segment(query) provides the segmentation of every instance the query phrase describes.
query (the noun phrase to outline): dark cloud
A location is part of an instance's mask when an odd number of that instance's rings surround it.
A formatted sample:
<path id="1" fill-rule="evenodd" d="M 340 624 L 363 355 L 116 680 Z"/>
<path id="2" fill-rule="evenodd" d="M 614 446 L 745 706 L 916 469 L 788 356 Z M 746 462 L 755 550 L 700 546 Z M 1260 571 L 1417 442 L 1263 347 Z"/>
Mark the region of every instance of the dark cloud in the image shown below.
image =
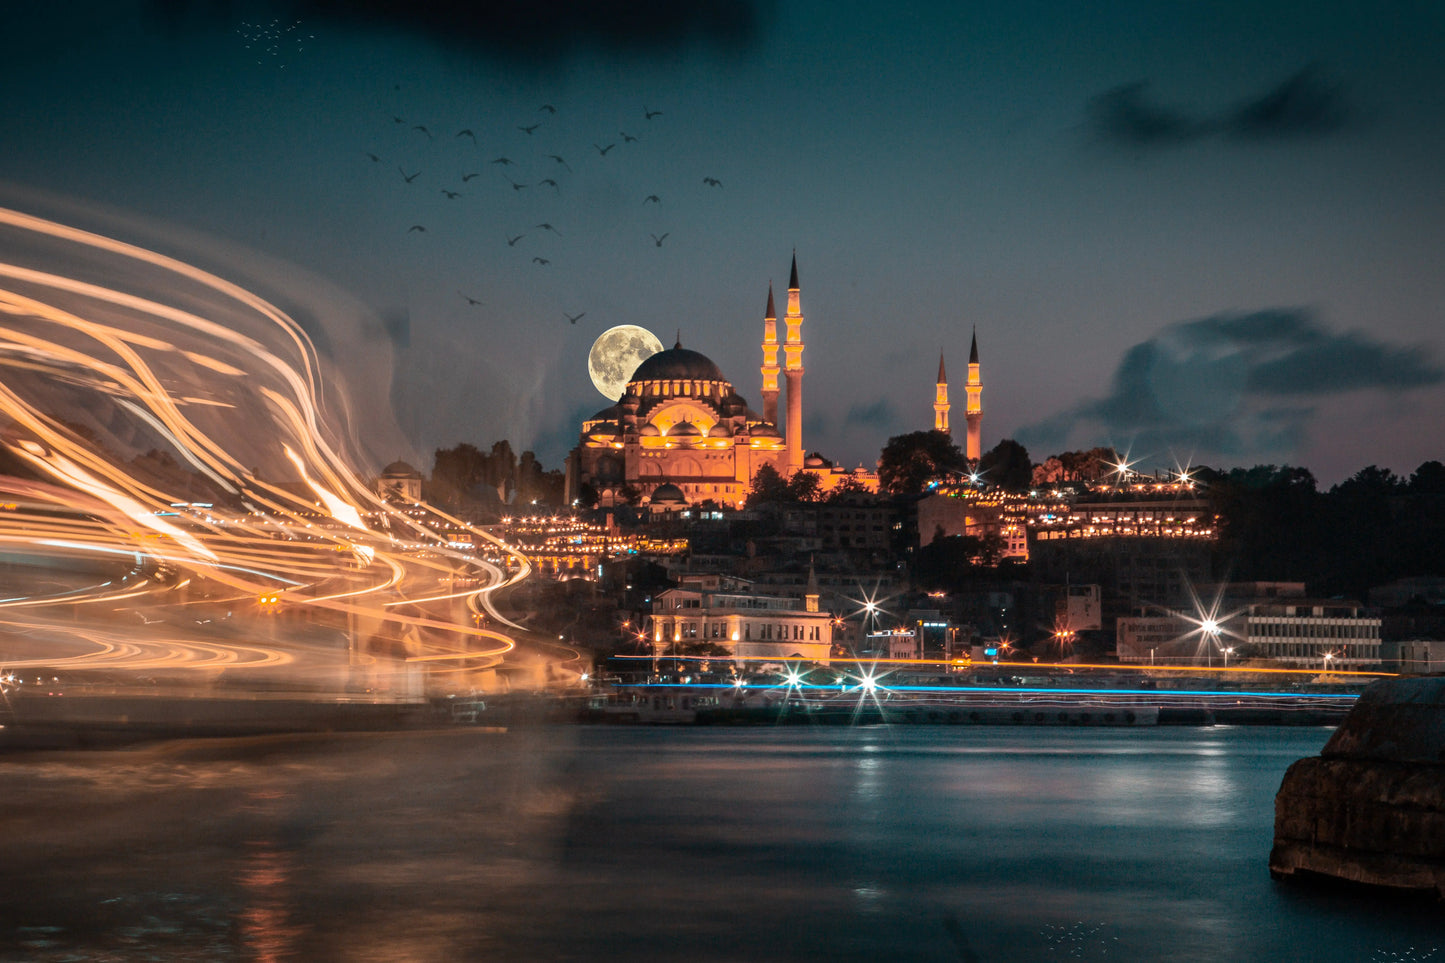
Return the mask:
<path id="1" fill-rule="evenodd" d="M 1275 86 L 1251 98 L 1219 116 L 1197 115 L 1159 104 L 1146 96 L 1147 82 L 1141 81 L 1117 87 L 1092 98 L 1087 105 L 1087 127 L 1095 136 L 1109 144 L 1137 151 L 1181 146 L 1220 133 L 1240 143 L 1327 136 L 1346 127 L 1352 118 L 1341 84 L 1328 78 L 1320 67 L 1310 64 Z"/>
<path id="2" fill-rule="evenodd" d="M 897 414 L 889 400 L 882 398 L 865 405 L 852 405 L 844 418 L 844 427 L 862 426 L 883 429 L 889 428 L 897 422 Z"/>
<path id="3" fill-rule="evenodd" d="M 1114 88 L 1093 98 L 1088 105 L 1089 124 L 1094 133 L 1107 142 L 1129 148 L 1139 149 L 1175 146 L 1194 140 L 1207 132 L 1207 127 L 1188 114 L 1153 103 L 1145 95 L 1147 84 L 1141 81 Z"/>
<path id="4" fill-rule="evenodd" d="M 1325 78 L 1318 67 L 1311 64 L 1262 95 L 1243 104 L 1224 120 L 1224 129 L 1236 137 L 1259 140 L 1317 136 L 1333 133 L 1346 125 L 1351 116 L 1340 85 Z"/>
<path id="5" fill-rule="evenodd" d="M 535 0 L 526 3 L 517 0 L 276 0 L 266 8 L 279 20 L 321 23 L 391 32 L 401 30 L 420 35 L 441 45 L 491 57 L 515 60 L 552 60 L 581 49 L 597 47 L 636 53 L 675 53 L 679 47 L 693 42 L 723 48 L 745 48 L 758 39 L 772 6 L 769 0 Z M 168 28 L 183 27 L 207 20 L 223 20 L 234 16 L 233 5 L 222 0 L 149 0 L 154 17 Z"/>
<path id="6" fill-rule="evenodd" d="M 1241 314 L 1225 314 L 1169 326 L 1148 340 L 1128 348 L 1115 371 L 1108 396 L 1085 402 L 1020 431 L 1017 438 L 1027 446 L 1050 450 L 1107 443 L 1139 452 L 1208 454 L 1216 456 L 1287 455 L 1304 442 L 1317 407 L 1309 402 L 1365 389 L 1395 393 L 1445 382 L 1445 371 L 1423 347 L 1390 345 L 1358 332 L 1334 332 L 1302 309 L 1275 309 Z"/>

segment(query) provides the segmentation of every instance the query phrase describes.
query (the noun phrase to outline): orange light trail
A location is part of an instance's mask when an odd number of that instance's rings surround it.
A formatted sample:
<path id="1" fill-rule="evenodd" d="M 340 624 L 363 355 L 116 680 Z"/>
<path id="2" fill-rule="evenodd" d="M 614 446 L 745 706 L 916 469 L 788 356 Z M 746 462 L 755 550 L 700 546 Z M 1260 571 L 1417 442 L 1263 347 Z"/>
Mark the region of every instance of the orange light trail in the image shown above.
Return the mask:
<path id="1" fill-rule="evenodd" d="M 438 511 L 432 527 L 381 500 L 343 454 L 328 416 L 322 360 L 302 327 L 278 307 L 213 273 L 131 244 L 15 211 L 0 209 L 0 240 L 9 259 L 0 269 L 0 446 L 20 473 L 0 476 L 0 546 L 26 561 L 27 585 L 0 603 L 15 618 L 0 645 L 0 666 L 134 670 L 286 666 L 462 663 L 492 667 L 517 645 L 512 636 L 471 624 L 481 614 L 520 630 L 495 610 L 490 594 L 529 575 L 527 558 L 489 534 Z M 514 574 L 449 544 L 441 530 L 467 532 L 475 546 L 496 549 L 516 562 Z M 348 639 L 345 650 L 316 640 L 339 632 Z"/>

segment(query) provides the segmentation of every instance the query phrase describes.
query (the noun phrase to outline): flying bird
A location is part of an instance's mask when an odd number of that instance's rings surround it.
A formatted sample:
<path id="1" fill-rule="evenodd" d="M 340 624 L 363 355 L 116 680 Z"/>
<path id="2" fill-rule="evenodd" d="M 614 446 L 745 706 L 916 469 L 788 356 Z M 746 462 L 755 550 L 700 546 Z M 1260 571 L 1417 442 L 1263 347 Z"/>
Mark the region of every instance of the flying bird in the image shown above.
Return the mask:
<path id="1" fill-rule="evenodd" d="M 424 125 L 414 125 L 411 130 L 423 132 L 429 139 L 434 139 L 432 134 Z"/>
<path id="2" fill-rule="evenodd" d="M 711 177 L 703 177 L 703 184 L 714 187 L 722 187 L 722 183 L 719 179 Z"/>
<path id="3" fill-rule="evenodd" d="M 405 120 L 402 118 L 397 116 L 393 116 L 393 122 L 396 124 L 404 124 Z"/>
<path id="4" fill-rule="evenodd" d="M 523 183 L 514 182 L 510 182 L 513 189 L 516 190 L 520 190 L 524 189 L 528 186 Z"/>
<path id="5" fill-rule="evenodd" d="M 448 199 L 455 199 L 462 195 L 458 192 L 445 189 L 441 189 L 440 192 L 447 196 Z"/>
<path id="6" fill-rule="evenodd" d="M 556 110 L 555 106 L 548 104 L 544 104 L 539 108 L 539 112 L 547 112 L 551 114 L 555 114 Z"/>
<path id="7" fill-rule="evenodd" d="M 426 232 L 426 228 L 424 226 L 417 224 L 419 225 L 413 225 L 409 228 L 407 233 L 416 232 Z"/>
<path id="8" fill-rule="evenodd" d="M 376 155 L 367 151 L 365 154 L 372 162 L 379 162 L 380 158 Z"/>
<path id="9" fill-rule="evenodd" d="M 549 223 L 543 223 L 534 226 L 535 228 L 550 231 L 556 234 L 560 237 L 560 233 Z"/>
<path id="10" fill-rule="evenodd" d="M 545 156 L 547 156 L 563 166 L 566 170 L 571 171 L 570 167 L 562 156 L 550 154 Z"/>
<path id="11" fill-rule="evenodd" d="M 509 158 L 503 157 L 499 157 L 492 160 L 491 163 L 496 164 L 509 165 L 513 163 Z"/>
<path id="12" fill-rule="evenodd" d="M 483 302 L 469 296 L 464 293 L 459 291 L 458 294 L 465 299 L 470 306 L 483 306 Z"/>
<path id="13" fill-rule="evenodd" d="M 535 263 L 542 265 L 547 265 L 551 262 L 547 259 L 539 257 L 535 257 L 531 260 Z"/>
<path id="14" fill-rule="evenodd" d="M 643 203 L 660 203 L 660 197 L 654 194 L 655 195 L 650 195 L 645 198 Z"/>
<path id="15" fill-rule="evenodd" d="M 408 176 L 402 167 L 398 166 L 398 170 L 402 175 L 406 183 L 410 184 L 420 175 L 421 171 L 415 173 Z"/>
<path id="16" fill-rule="evenodd" d="M 586 311 L 575 316 L 569 315 L 563 312 L 569 322 L 575 325 L 581 318 L 585 317 Z"/>
<path id="17" fill-rule="evenodd" d="M 644 118 L 650 121 L 653 117 L 662 115 L 662 111 L 650 111 L 644 104 Z"/>
<path id="18" fill-rule="evenodd" d="M 636 142 L 638 138 L 627 134 L 625 131 L 620 131 L 620 135 L 625 143 Z"/>
<path id="19" fill-rule="evenodd" d="M 664 240 L 671 234 L 668 232 L 659 237 L 655 234 L 649 235 L 654 240 L 657 247 L 662 247 Z"/>
<path id="20" fill-rule="evenodd" d="M 456 135 L 457 138 L 463 137 L 467 137 L 471 138 L 475 146 L 476 143 L 476 138 L 474 133 L 469 129 L 464 129 L 459 131 Z"/>
<path id="21" fill-rule="evenodd" d="M 478 173 L 467 173 L 462 176 L 461 179 L 464 183 L 478 176 Z"/>
<path id="22" fill-rule="evenodd" d="M 610 144 L 604 148 L 594 143 L 594 148 L 597 149 L 600 155 L 605 156 L 616 144 Z"/>
<path id="23" fill-rule="evenodd" d="M 541 124 L 532 124 L 534 125 L 524 126 L 519 125 L 517 129 L 522 131 L 530 136 Z"/>
<path id="24" fill-rule="evenodd" d="M 559 185 L 555 180 L 548 178 L 539 182 L 538 186 L 550 186 L 555 190 L 559 190 Z"/>
<path id="25" fill-rule="evenodd" d="M 514 247 L 516 243 L 522 239 L 526 235 L 520 234 L 514 237 L 506 237 L 506 241 L 509 247 Z"/>

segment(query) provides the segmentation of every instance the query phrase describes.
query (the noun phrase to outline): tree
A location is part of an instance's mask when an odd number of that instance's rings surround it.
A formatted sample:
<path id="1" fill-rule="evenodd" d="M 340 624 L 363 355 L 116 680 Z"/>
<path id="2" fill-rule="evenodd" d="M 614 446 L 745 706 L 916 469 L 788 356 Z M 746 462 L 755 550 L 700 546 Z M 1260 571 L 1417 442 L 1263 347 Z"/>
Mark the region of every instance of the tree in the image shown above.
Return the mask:
<path id="1" fill-rule="evenodd" d="M 1412 475 L 1409 482 L 1409 490 L 1411 494 L 1445 494 L 1445 465 L 1438 461 L 1432 460 L 1421 464 Z"/>
<path id="2" fill-rule="evenodd" d="M 1026 448 L 1012 439 L 1003 439 L 992 449 L 981 456 L 979 470 L 985 482 L 1009 491 L 1025 491 L 1032 485 L 1033 466 Z"/>
<path id="3" fill-rule="evenodd" d="M 892 494 L 920 494 L 930 481 L 941 479 L 968 470 L 968 459 L 947 434 L 936 430 L 927 430 L 891 437 L 880 454 L 879 465 L 880 488 Z"/>
<path id="4" fill-rule="evenodd" d="M 788 500 L 798 502 L 816 502 L 822 499 L 821 479 L 817 473 L 808 471 L 799 471 L 792 476 L 787 485 L 787 494 Z"/>
<path id="5" fill-rule="evenodd" d="M 1033 471 L 1032 482 L 1036 485 L 1078 481 L 1098 482 L 1113 474 L 1121 460 L 1116 450 L 1108 447 L 1097 447 L 1089 450 L 1067 451 L 1048 458 Z"/>
<path id="6" fill-rule="evenodd" d="M 465 498 L 472 488 L 484 480 L 487 467 L 488 459 L 477 447 L 468 443 L 460 443 L 452 449 L 435 449 L 429 498 L 438 502 L 456 505 Z"/>
<path id="7" fill-rule="evenodd" d="M 824 502 L 835 503 L 843 500 L 848 496 L 858 494 L 867 494 L 868 490 L 857 479 L 850 476 L 846 478 L 827 493 Z"/>
<path id="8" fill-rule="evenodd" d="M 779 472 L 771 464 L 763 464 L 754 474 L 750 491 L 747 501 L 749 505 L 756 505 L 788 501 L 788 482 L 784 480 Z"/>

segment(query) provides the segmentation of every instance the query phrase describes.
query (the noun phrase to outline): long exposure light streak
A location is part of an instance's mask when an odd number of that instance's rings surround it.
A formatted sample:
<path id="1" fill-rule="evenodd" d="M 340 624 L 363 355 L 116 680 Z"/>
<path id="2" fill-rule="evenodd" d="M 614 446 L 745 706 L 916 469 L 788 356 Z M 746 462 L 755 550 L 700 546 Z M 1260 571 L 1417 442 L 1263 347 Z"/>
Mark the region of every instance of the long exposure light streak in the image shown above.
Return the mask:
<path id="1" fill-rule="evenodd" d="M 328 421 L 322 359 L 302 326 L 269 301 L 206 270 L 126 242 L 15 211 L 0 209 L 0 499 L 0 560 L 15 578 L 0 606 L 12 619 L 0 641 L 0 666 L 122 671 L 275 667 L 356 668 L 372 673 L 364 688 L 388 684 L 375 670 L 446 663 L 445 673 L 494 667 L 516 644 L 513 637 L 480 625 L 483 613 L 501 626 L 523 630 L 496 610 L 490 595 L 531 572 L 526 558 L 488 533 L 438 511 L 428 523 L 379 499 L 333 439 L 343 434 Z M 514 574 L 449 544 L 443 530 L 458 531 L 514 560 Z"/>

